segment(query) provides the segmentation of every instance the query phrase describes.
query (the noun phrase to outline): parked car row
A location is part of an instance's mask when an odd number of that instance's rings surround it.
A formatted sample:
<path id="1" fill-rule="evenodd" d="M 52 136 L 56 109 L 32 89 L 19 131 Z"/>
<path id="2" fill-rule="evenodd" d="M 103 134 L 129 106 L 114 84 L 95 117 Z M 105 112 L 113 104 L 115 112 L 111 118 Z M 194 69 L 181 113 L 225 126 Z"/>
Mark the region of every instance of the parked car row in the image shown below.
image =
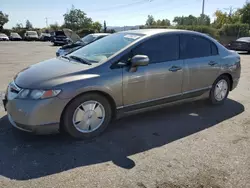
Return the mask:
<path id="1" fill-rule="evenodd" d="M 9 37 L 5 34 L 4 33 L 0 33 L 0 40 L 3 41 L 10 41 L 8 40 L 17 41 L 23 40 L 28 41 L 52 41 L 54 44 L 54 40 L 58 35 L 58 33 L 63 33 L 64 37 L 66 38 L 66 37 L 63 32 L 64 31 L 57 31 L 52 33 L 41 33 L 40 36 L 38 35 L 37 31 L 27 31 L 23 34 L 25 35 L 22 37 L 16 32 L 11 32 Z M 65 40 L 65 42 L 61 44 L 67 44 L 69 41 L 70 40 Z"/>
<path id="2" fill-rule="evenodd" d="M 69 29 L 64 29 L 63 31 L 66 36 L 70 41 L 70 43 L 63 46 L 57 50 L 56 55 L 57 56 L 61 56 L 66 55 L 78 49 L 91 43 L 109 35 L 111 34 L 105 33 L 98 33 L 90 34 L 82 38 L 79 37 L 76 33 Z"/>

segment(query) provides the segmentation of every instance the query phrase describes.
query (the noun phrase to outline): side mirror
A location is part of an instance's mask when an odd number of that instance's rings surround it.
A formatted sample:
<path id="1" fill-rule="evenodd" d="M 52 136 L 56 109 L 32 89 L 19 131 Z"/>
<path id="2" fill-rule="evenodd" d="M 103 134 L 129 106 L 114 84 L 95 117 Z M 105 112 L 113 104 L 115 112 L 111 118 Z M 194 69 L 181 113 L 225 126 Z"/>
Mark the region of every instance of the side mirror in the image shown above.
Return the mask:
<path id="1" fill-rule="evenodd" d="M 134 67 L 143 66 L 147 66 L 149 64 L 149 60 L 148 56 L 144 55 L 136 55 L 132 57 L 131 62 L 131 66 Z"/>

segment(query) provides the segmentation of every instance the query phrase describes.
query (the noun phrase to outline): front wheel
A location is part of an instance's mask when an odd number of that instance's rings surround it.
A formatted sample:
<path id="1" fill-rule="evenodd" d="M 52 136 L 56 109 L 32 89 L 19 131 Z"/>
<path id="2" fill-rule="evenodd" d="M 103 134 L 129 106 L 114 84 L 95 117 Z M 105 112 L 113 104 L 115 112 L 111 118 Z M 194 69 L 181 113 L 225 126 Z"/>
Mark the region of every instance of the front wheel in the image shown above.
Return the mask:
<path id="1" fill-rule="evenodd" d="M 211 103 L 214 104 L 223 104 L 224 102 L 227 98 L 229 93 L 230 87 L 230 81 L 228 77 L 226 76 L 220 76 L 214 83 L 212 89 L 211 89 L 209 98 Z"/>
<path id="2" fill-rule="evenodd" d="M 108 101 L 104 96 L 94 93 L 88 93 L 90 94 L 85 94 L 74 99 L 67 107 L 65 111 L 63 116 L 62 125 L 65 131 L 69 133 L 72 137 L 81 139 L 92 138 L 97 136 L 103 132 L 106 129 L 110 122 L 112 115 L 111 107 Z"/>

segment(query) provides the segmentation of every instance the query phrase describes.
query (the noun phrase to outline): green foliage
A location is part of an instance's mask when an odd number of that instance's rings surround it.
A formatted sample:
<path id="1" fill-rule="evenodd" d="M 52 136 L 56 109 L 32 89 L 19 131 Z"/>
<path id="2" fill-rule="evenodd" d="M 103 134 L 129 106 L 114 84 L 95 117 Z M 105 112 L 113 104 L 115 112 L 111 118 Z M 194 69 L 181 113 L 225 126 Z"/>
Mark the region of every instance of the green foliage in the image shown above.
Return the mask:
<path id="1" fill-rule="evenodd" d="M 92 19 L 86 16 L 86 13 L 79 9 L 75 9 L 73 5 L 70 11 L 63 15 L 64 17 L 64 25 L 65 27 L 75 31 L 85 28 L 90 28 L 92 24 Z"/>
<path id="2" fill-rule="evenodd" d="M 192 26 L 176 26 L 175 28 L 177 29 L 190 30 L 199 32 L 210 35 L 211 37 L 218 38 L 219 36 L 218 30 L 209 26 L 199 25 L 194 25 Z"/>
<path id="3" fill-rule="evenodd" d="M 241 15 L 241 22 L 247 24 L 249 24 L 250 26 L 250 2 L 246 2 L 246 3 L 243 7 L 243 8 L 239 10 L 239 12 Z"/>
<path id="4" fill-rule="evenodd" d="M 96 32 L 100 32 L 102 27 L 101 23 L 99 22 L 95 22 L 93 23 L 91 28 Z"/>
<path id="5" fill-rule="evenodd" d="M 30 21 L 28 20 L 26 20 L 26 24 L 25 28 L 28 30 L 33 28 L 33 27 Z"/>
<path id="6" fill-rule="evenodd" d="M 187 16 L 176 16 L 173 21 L 177 26 L 186 25 L 210 25 L 210 21 L 211 21 L 209 16 L 205 15 L 201 15 L 198 17 L 192 16 L 194 15 L 191 15 Z"/>
<path id="7" fill-rule="evenodd" d="M 152 15 L 148 15 L 148 18 L 146 22 L 146 26 L 169 26 L 171 25 L 170 20 L 166 19 L 161 19 L 163 20 L 158 19 L 156 22 L 154 18 Z"/>
<path id="8" fill-rule="evenodd" d="M 153 16 L 152 15 L 148 15 L 148 18 L 146 22 L 146 25 L 149 26 L 155 25 L 155 21 Z"/>
<path id="9" fill-rule="evenodd" d="M 220 35 L 233 36 L 241 37 L 244 36 L 249 36 L 249 25 L 247 24 L 225 24 L 220 30 Z"/>
<path id="10" fill-rule="evenodd" d="M 89 34 L 95 33 L 95 30 L 94 30 L 90 28 L 88 29 L 89 28 L 85 28 L 78 30 L 76 33 L 81 37 L 83 37 Z"/>
<path id="11" fill-rule="evenodd" d="M 56 31 L 61 29 L 61 28 L 57 22 L 53 23 L 55 24 L 50 24 L 49 29 L 51 31 Z"/>
<path id="12" fill-rule="evenodd" d="M 240 23 L 241 16 L 240 9 L 234 12 L 235 13 L 231 12 L 230 13 L 224 12 L 220 11 L 222 10 L 218 10 L 214 13 L 215 17 L 215 20 L 213 24 L 214 27 L 218 28 L 218 29 L 223 27 L 223 25 L 228 24 L 233 24 Z"/>
<path id="13" fill-rule="evenodd" d="M 5 14 L 1 11 L 0 12 L 0 32 L 3 28 L 4 24 L 5 24 L 9 21 L 8 16 L 9 15 Z"/>

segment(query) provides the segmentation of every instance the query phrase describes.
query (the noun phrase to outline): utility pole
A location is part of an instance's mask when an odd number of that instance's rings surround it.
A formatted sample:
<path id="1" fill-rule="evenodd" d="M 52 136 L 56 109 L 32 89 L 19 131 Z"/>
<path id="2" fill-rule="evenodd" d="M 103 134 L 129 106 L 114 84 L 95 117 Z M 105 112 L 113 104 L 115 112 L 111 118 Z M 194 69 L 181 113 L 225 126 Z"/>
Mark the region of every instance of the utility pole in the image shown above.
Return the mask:
<path id="1" fill-rule="evenodd" d="M 48 18 L 47 17 L 45 18 L 46 22 L 46 26 L 48 29 Z"/>
<path id="2" fill-rule="evenodd" d="M 201 0 L 203 1 L 202 4 L 202 15 L 204 15 L 205 4 L 205 0 Z"/>

